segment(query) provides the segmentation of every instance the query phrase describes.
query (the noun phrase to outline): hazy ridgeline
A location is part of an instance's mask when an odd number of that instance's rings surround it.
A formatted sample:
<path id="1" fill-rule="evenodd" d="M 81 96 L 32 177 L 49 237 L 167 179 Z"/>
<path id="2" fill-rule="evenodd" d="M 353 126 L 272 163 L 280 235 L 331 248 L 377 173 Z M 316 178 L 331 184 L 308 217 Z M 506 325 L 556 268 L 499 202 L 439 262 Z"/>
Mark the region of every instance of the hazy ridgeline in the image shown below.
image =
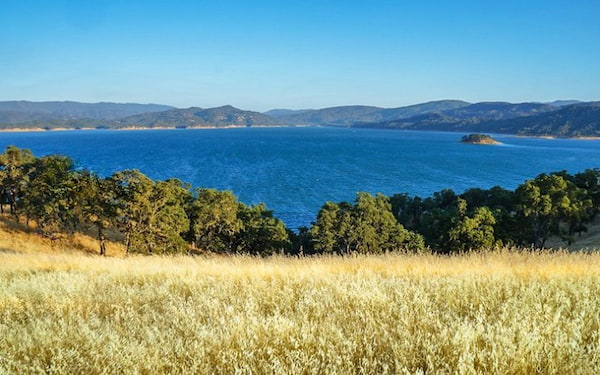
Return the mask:
<path id="1" fill-rule="evenodd" d="M 100 258 L 81 255 L 0 253 L 0 373 L 294 373 L 305 374 L 328 373 L 434 373 L 591 374 L 600 372 L 600 258 L 599 254 L 531 253 L 506 251 L 450 257 L 423 255 L 294 258 L 214 257 L 156 257 Z"/>

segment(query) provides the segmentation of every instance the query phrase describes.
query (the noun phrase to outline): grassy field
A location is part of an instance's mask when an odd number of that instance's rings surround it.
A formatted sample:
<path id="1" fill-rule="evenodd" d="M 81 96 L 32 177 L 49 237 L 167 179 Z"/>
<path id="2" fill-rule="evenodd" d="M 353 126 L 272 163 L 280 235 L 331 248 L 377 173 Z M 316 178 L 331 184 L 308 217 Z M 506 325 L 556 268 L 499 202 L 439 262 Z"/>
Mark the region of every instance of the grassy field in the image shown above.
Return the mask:
<path id="1" fill-rule="evenodd" d="M 167 373 L 243 373 L 348 374 L 415 373 L 600 374 L 600 254 L 522 253 L 511 251 L 450 257 L 395 255 L 341 258 L 331 257 L 295 259 L 291 258 L 211 257 L 99 257 L 82 253 L 53 250 L 41 252 L 14 232 L 10 249 L 4 230 L 0 250 L 0 373 L 133 373 L 144 374 Z"/>

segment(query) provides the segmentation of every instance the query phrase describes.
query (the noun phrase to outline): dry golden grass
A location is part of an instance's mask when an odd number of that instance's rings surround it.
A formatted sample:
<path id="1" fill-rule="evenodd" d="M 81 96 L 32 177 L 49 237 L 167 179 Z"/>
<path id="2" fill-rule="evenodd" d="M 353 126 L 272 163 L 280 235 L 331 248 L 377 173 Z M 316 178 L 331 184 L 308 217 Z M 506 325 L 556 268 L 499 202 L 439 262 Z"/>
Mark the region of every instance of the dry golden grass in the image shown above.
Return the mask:
<path id="1" fill-rule="evenodd" d="M 575 241 L 570 245 L 567 244 L 567 242 L 557 237 L 552 237 L 546 242 L 546 246 L 550 248 L 567 248 L 573 251 L 587 250 L 592 249 L 596 249 L 600 248 L 600 224 L 596 223 L 586 224 L 587 230 L 579 235 L 578 233 L 575 237 Z"/>
<path id="2" fill-rule="evenodd" d="M 0 252 L 0 373 L 144 373 L 251 373 L 346 374 L 415 373 L 600 374 L 600 254 L 499 252 L 451 257 L 395 255 L 344 258 L 330 257 L 295 259 L 290 258 L 214 257 L 145 257 L 111 258 L 69 253 Z"/>
<path id="3" fill-rule="evenodd" d="M 35 234 L 34 230 L 24 224 L 16 223 L 12 218 L 7 215 L 0 215 L 0 252 L 38 253 L 62 253 L 69 252 L 95 254 L 99 253 L 99 244 L 95 239 L 89 236 L 77 233 L 71 236 L 62 236 L 58 239 L 52 240 L 46 237 Z M 124 255 L 124 249 L 122 245 L 114 242 L 107 242 L 107 254 L 113 256 Z"/>

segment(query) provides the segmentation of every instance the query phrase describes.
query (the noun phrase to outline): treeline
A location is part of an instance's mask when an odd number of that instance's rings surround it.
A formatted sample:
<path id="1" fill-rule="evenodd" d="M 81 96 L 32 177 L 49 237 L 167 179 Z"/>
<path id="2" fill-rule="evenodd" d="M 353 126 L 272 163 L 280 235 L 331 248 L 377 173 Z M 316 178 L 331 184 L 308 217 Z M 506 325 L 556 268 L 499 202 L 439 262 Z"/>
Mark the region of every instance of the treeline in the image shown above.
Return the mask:
<path id="1" fill-rule="evenodd" d="M 391 204 L 399 222 L 409 229 L 423 234 L 427 246 L 442 252 L 462 251 L 472 249 L 489 248 L 495 246 L 510 246 L 543 248 L 547 240 L 552 236 L 557 236 L 570 245 L 595 219 L 600 208 L 600 169 L 589 169 L 573 175 L 564 171 L 540 175 L 533 179 L 526 181 L 513 191 L 497 187 L 486 189 L 472 188 L 459 195 L 450 190 L 434 193 L 432 197 L 424 199 L 403 194 L 391 196 Z"/>
<path id="2" fill-rule="evenodd" d="M 57 234 L 93 231 L 99 241 L 100 254 L 105 254 L 107 233 L 115 234 L 123 242 L 128 253 L 158 254 L 191 253 L 202 251 L 267 255 L 276 253 L 297 254 L 341 254 L 431 250 L 443 253 L 481 249 L 504 245 L 543 248 L 549 236 L 559 236 L 570 244 L 594 220 L 600 207 L 600 170 L 593 169 L 572 175 L 562 172 L 541 175 L 524 183 L 513 191 L 497 187 L 489 189 L 471 189 L 459 195 L 450 190 L 443 190 L 426 199 L 402 194 L 389 197 L 359 192 L 354 202 L 324 203 L 311 227 L 300 228 L 299 233 L 292 232 L 262 204 L 249 206 L 239 202 L 231 192 L 208 189 L 192 189 L 190 185 L 175 179 L 155 181 L 136 170 L 124 170 L 104 178 L 86 170 L 76 169 L 71 158 L 58 155 L 36 157 L 28 150 L 9 146 L 0 157 L 0 211 L 32 226 L 41 234 L 52 238 Z"/>
<path id="3" fill-rule="evenodd" d="M 184 253 L 200 249 L 208 251 L 268 254 L 285 251 L 291 247 L 288 232 L 282 222 L 274 217 L 264 205 L 248 206 L 238 202 L 233 193 L 204 189 L 190 190 L 190 186 L 176 179 L 155 182 L 137 170 L 124 170 L 104 179 L 86 170 L 75 170 L 73 161 L 65 156 L 53 155 L 36 158 L 30 151 L 10 146 L 0 156 L 0 209 L 10 213 L 16 221 L 25 220 L 28 225 L 34 223 L 39 234 L 52 237 L 59 233 L 94 230 L 99 242 L 100 254 L 105 254 L 106 232 L 117 231 L 125 245 L 127 253 L 161 254 L 168 253 Z"/>

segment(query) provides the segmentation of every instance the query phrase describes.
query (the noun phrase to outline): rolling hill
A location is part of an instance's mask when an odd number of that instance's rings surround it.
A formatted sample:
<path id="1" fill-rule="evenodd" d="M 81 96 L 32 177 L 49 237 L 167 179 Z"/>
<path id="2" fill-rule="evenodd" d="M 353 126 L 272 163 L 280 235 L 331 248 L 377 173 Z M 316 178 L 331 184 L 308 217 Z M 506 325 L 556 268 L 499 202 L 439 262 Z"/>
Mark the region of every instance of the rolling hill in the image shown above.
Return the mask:
<path id="1" fill-rule="evenodd" d="M 273 109 L 262 113 L 264 114 L 274 118 L 278 118 L 295 114 L 306 113 L 304 112 L 314 111 L 314 109 L 301 109 L 297 110 L 289 109 Z"/>
<path id="2" fill-rule="evenodd" d="M 73 129 L 96 128 L 110 129 L 129 128 L 177 128 L 200 127 L 218 127 L 237 126 L 241 127 L 254 126 L 268 126 L 277 125 L 282 122 L 258 112 L 241 110 L 228 105 L 220 107 L 205 109 L 194 107 L 183 109 L 172 108 L 158 112 L 148 112 L 111 120 L 90 118 L 79 118 L 67 119 L 63 118 L 45 119 L 44 115 L 36 116 L 29 114 L 31 119 L 27 121 L 8 123 L 0 123 L 0 129 L 20 128 L 51 129 L 60 128 Z"/>
<path id="3" fill-rule="evenodd" d="M 475 130 L 475 125 L 485 122 L 514 119 L 520 117 L 527 117 L 559 110 L 559 107 L 540 103 L 517 103 L 517 104 L 502 102 L 481 102 L 457 108 L 440 111 L 433 111 L 413 117 L 396 119 L 388 121 L 367 123 L 358 123 L 353 126 L 359 127 L 401 129 L 422 130 L 451 131 L 468 131 Z"/>
<path id="4" fill-rule="evenodd" d="M 576 137 L 600 137 L 600 102 L 581 102 L 560 106 L 553 104 L 531 103 L 520 103 L 516 104 L 499 102 L 483 102 L 460 108 L 438 112 L 433 112 L 409 118 L 375 123 L 358 123 L 353 126 L 358 127 L 415 130 L 476 132 L 501 133 L 527 136 Z"/>
<path id="5" fill-rule="evenodd" d="M 385 108 L 361 105 L 332 107 L 315 110 L 310 110 L 278 117 L 279 120 L 286 124 L 295 125 L 330 126 L 351 126 L 357 123 L 366 123 L 377 122 L 410 117 L 417 115 L 434 111 L 440 111 L 459 108 L 468 105 L 469 103 L 456 100 L 442 100 L 395 108 Z"/>
<path id="6" fill-rule="evenodd" d="M 78 119 L 101 120 L 112 120 L 144 113 L 164 111 L 173 108 L 165 105 L 151 104 L 119 103 L 84 103 L 68 101 L 34 102 L 28 101 L 0 101 L 0 123 L 21 123 L 41 121 L 66 121 Z"/>
<path id="7" fill-rule="evenodd" d="M 543 136 L 566 137 L 600 137 L 600 102 L 588 102 L 575 104 L 563 107 L 556 111 L 541 114 L 534 116 L 513 118 L 509 120 L 488 121 L 478 124 L 474 130 L 492 132 L 522 135 Z"/>
<path id="8" fill-rule="evenodd" d="M 165 127 L 176 127 L 180 128 L 191 127 L 216 127 L 239 126 L 245 127 L 258 125 L 269 126 L 281 124 L 280 122 L 273 118 L 258 112 L 241 110 L 229 105 L 219 107 L 206 109 L 194 107 L 183 109 L 171 109 L 166 111 L 155 113 L 147 113 L 128 117 L 120 120 L 114 121 L 111 127 L 119 128 L 126 127 L 140 127 L 144 128 Z"/>

